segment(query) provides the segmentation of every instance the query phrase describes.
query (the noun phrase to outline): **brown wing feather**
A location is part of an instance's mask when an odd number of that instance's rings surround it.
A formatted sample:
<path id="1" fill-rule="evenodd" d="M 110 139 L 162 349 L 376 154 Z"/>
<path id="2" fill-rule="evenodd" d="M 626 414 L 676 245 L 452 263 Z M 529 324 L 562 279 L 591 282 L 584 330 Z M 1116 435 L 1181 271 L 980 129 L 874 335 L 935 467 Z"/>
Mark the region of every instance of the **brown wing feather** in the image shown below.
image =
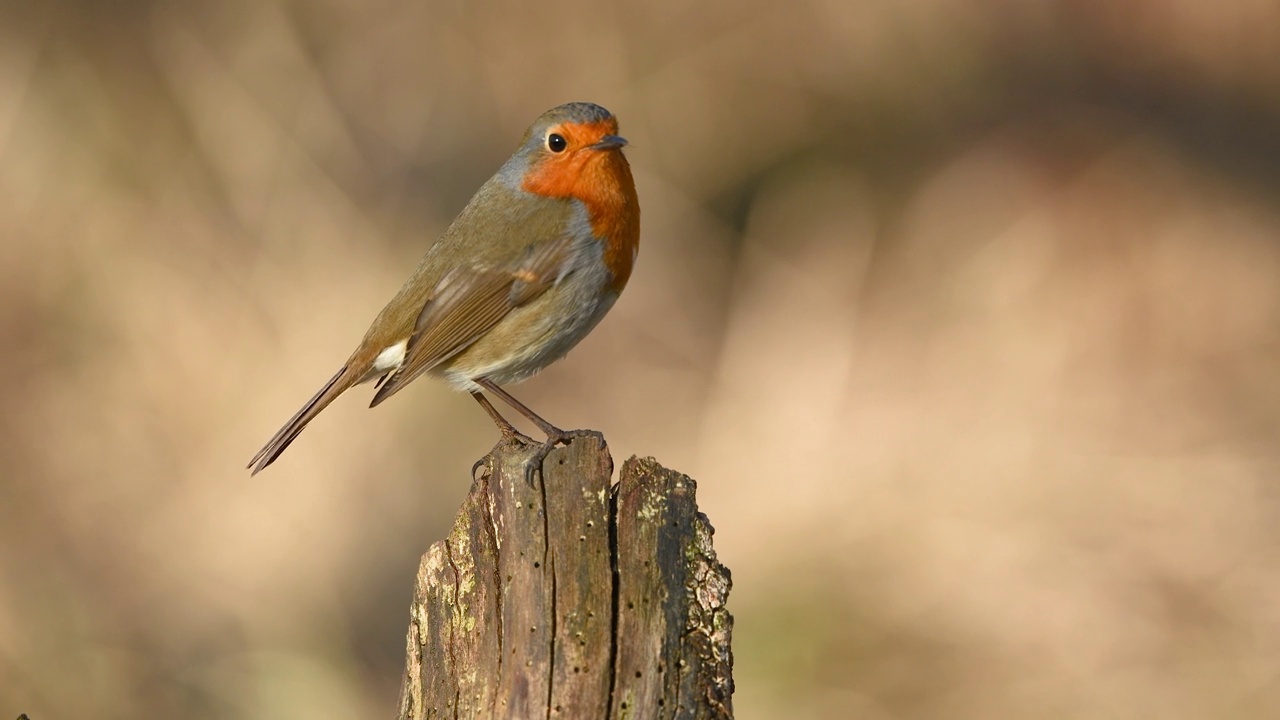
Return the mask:
<path id="1" fill-rule="evenodd" d="M 455 300 L 445 297 L 434 298 L 424 309 L 422 316 L 436 318 L 425 323 L 421 318 L 407 350 L 404 364 L 383 383 L 371 402 L 371 407 L 378 405 L 427 370 L 463 350 L 486 330 L 502 318 L 510 309 L 507 299 L 511 277 L 490 273 L 465 273 L 468 289 Z"/>
<path id="2" fill-rule="evenodd" d="M 424 372 L 464 350 L 500 321 L 510 311 L 536 297 L 553 285 L 567 256 L 572 237 L 563 238 L 531 246 L 517 263 L 501 268 L 459 268 L 447 274 L 420 313 L 407 349 L 404 364 L 381 384 L 370 406 L 378 405 Z"/>

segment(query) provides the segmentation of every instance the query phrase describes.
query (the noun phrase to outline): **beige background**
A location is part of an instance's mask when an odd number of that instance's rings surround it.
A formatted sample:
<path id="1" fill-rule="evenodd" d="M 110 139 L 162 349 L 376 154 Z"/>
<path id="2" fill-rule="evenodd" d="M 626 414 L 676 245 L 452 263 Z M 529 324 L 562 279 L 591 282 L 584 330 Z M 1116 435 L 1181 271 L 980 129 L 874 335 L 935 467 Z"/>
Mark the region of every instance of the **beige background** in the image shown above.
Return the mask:
<path id="1" fill-rule="evenodd" d="M 566 100 L 595 100 L 619 114 L 644 207 L 643 246 L 633 282 L 605 323 L 567 360 L 514 391 L 555 423 L 603 429 L 618 459 L 647 453 L 694 476 L 722 558 L 733 570 L 739 718 L 1276 718 L 1280 708 L 1280 7 L 1272 0 L 828 0 L 604 3 L 399 1 L 41 2 L 0 4 L 0 705 L 0 718 L 388 718 L 395 709 L 412 577 L 419 554 L 443 533 L 468 484 L 467 468 L 496 440 L 492 425 L 470 399 L 424 381 L 370 413 L 367 387 L 339 400 L 267 473 L 250 481 L 243 463 L 340 363 L 421 254 L 541 111 Z"/>

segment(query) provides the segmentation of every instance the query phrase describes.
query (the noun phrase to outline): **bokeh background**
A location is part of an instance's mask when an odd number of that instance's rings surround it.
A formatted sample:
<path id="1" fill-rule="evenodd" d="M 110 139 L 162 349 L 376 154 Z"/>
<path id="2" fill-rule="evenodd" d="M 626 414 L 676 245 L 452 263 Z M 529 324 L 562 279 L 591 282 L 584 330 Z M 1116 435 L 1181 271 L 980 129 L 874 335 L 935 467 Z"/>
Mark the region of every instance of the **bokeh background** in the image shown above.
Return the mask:
<path id="1" fill-rule="evenodd" d="M 694 476 L 723 561 L 733 570 L 739 718 L 1277 718 L 1280 710 L 1280 5 L 1273 0 L 863 0 L 574 2 L 10 0 L 0 6 L 0 718 L 390 718 L 398 691 L 410 592 L 419 555 L 444 533 L 469 484 L 467 469 L 497 438 L 472 400 L 425 381 L 371 413 L 365 388 L 339 400 L 268 472 L 251 480 L 242 468 L 252 453 L 337 367 L 421 254 L 541 111 L 567 100 L 595 100 L 619 114 L 644 206 L 643 247 L 632 283 L 610 316 L 569 358 L 516 391 L 555 423 L 603 429 L 618 460 L 643 453 Z"/>

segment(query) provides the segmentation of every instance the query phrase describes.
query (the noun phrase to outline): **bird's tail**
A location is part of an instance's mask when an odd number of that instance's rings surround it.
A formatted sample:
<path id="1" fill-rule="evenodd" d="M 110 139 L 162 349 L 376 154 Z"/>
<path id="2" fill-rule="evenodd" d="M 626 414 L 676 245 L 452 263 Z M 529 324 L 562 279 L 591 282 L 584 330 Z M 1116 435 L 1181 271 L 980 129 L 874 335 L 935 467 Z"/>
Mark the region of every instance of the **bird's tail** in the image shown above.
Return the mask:
<path id="1" fill-rule="evenodd" d="M 310 421 L 339 395 L 354 384 L 348 372 L 349 366 L 344 366 L 283 426 L 251 460 L 247 467 L 251 470 L 251 474 L 255 475 L 268 466 L 279 456 L 302 431 Z"/>

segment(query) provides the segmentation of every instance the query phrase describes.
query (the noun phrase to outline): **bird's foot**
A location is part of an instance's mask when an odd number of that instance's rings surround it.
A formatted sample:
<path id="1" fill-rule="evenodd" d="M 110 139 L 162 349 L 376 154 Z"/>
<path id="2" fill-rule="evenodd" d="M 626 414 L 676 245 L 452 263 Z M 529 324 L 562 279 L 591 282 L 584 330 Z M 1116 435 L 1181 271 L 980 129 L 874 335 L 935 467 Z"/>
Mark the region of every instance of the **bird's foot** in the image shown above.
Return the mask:
<path id="1" fill-rule="evenodd" d="M 526 480 L 530 485 L 534 484 L 534 474 L 541 471 L 543 463 L 551 451 L 560 445 L 568 445 L 577 437 L 593 437 L 602 440 L 603 436 L 600 432 L 592 430 L 579 430 L 565 431 L 551 426 L 543 429 L 547 432 L 548 438 L 525 462 L 525 474 Z"/>
<path id="2" fill-rule="evenodd" d="M 515 444 L 523 446 L 529 446 L 539 444 L 531 437 L 512 428 L 510 433 L 504 432 L 500 444 Z"/>
<path id="3" fill-rule="evenodd" d="M 476 461 L 471 468 L 472 479 L 476 480 L 476 471 L 483 465 L 486 469 L 486 474 L 492 474 L 495 453 L 506 446 L 527 447 L 541 444 L 530 437 L 518 431 L 512 426 L 507 425 L 511 432 L 503 431 L 500 439 L 490 452 Z"/>

